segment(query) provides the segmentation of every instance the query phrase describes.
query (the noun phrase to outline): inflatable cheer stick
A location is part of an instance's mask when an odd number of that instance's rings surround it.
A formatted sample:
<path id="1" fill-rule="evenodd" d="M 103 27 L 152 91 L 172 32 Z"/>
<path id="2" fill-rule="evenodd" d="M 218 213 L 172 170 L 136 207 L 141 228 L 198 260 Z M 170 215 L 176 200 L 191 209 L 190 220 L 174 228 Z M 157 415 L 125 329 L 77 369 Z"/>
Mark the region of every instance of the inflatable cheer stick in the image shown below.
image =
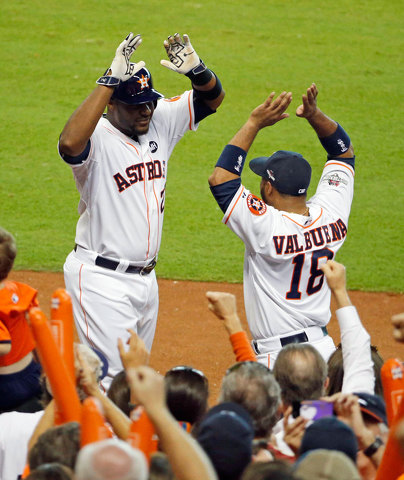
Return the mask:
<path id="1" fill-rule="evenodd" d="M 74 383 L 76 383 L 74 363 L 74 349 L 73 345 L 74 335 L 74 323 L 71 298 L 65 289 L 61 288 L 55 290 L 51 298 L 51 326 L 52 332 L 62 356 L 63 360 Z"/>
<path id="2" fill-rule="evenodd" d="M 72 379 L 67 370 L 52 334 L 50 326 L 45 315 L 40 308 L 34 307 L 29 310 L 29 317 L 31 329 L 36 343 L 36 347 L 42 367 L 46 375 L 51 386 L 52 392 L 62 423 L 73 421 L 80 422 L 81 416 L 81 405 Z"/>
<path id="3" fill-rule="evenodd" d="M 130 428 L 129 436 L 127 441 L 132 445 L 130 446 L 137 448 L 143 452 L 149 462 L 152 454 L 157 451 L 158 445 L 158 439 L 153 425 L 142 406 L 139 406 L 132 411 L 130 417 L 132 421 Z"/>
<path id="4" fill-rule="evenodd" d="M 102 407 L 99 401 L 93 397 L 89 397 L 84 400 L 82 407 L 81 426 L 81 447 L 91 443 L 106 439 L 111 438 L 112 434 L 106 425 L 104 416 L 102 412 Z"/>

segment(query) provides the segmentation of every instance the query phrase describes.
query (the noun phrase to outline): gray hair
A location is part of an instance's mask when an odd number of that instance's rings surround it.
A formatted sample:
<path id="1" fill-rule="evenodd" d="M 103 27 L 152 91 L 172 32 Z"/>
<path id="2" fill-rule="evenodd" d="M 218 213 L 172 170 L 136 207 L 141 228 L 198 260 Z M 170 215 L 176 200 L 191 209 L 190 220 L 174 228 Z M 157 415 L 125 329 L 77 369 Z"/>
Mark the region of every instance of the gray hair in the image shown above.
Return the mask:
<path id="1" fill-rule="evenodd" d="M 76 462 L 75 470 L 76 480 L 147 480 L 148 476 L 148 466 L 144 455 L 140 450 L 133 448 L 127 443 L 118 439 L 107 439 L 87 445 L 81 449 Z"/>
<path id="2" fill-rule="evenodd" d="M 236 363 L 227 371 L 222 381 L 221 392 L 219 398 L 219 402 L 234 402 L 244 407 L 252 417 L 255 437 L 269 437 L 278 419 L 278 410 L 280 403 L 280 388 L 273 374 L 265 365 L 252 361 Z"/>

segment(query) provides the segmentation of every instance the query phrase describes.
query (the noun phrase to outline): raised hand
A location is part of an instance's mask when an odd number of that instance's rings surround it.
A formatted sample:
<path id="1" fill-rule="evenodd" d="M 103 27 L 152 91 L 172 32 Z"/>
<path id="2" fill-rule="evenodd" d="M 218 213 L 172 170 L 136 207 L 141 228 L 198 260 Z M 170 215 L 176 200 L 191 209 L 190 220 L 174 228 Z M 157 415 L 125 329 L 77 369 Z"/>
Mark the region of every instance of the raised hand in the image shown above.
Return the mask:
<path id="1" fill-rule="evenodd" d="M 317 109 L 317 103 L 316 99 L 318 94 L 318 90 L 315 84 L 313 82 L 312 85 L 307 89 L 307 93 L 302 95 L 302 104 L 296 110 L 296 116 L 304 118 L 308 118 L 312 116 L 316 113 Z"/>
<path id="2" fill-rule="evenodd" d="M 292 93 L 284 91 L 279 96 L 274 99 L 275 95 L 275 91 L 271 93 L 264 103 L 255 108 L 250 115 L 249 121 L 253 122 L 258 129 L 273 125 L 282 120 L 289 117 L 289 114 L 285 112 L 292 100 Z"/>
<path id="3" fill-rule="evenodd" d="M 120 81 L 125 81 L 131 78 L 138 71 L 145 66 L 145 62 L 141 61 L 137 63 L 130 62 L 130 59 L 133 53 L 140 45 L 142 41 L 140 34 L 135 35 L 131 32 L 121 43 L 116 50 L 115 56 L 110 67 L 106 72 L 104 76 L 97 80 L 97 83 L 103 85 L 114 86 L 118 85 Z"/>
<path id="4" fill-rule="evenodd" d="M 188 35 L 184 34 L 182 40 L 180 34 L 177 33 L 173 36 L 169 36 L 167 40 L 164 41 L 164 46 L 170 61 L 164 60 L 159 61 L 162 65 L 180 74 L 187 74 L 201 63 L 201 61 L 191 44 Z"/>

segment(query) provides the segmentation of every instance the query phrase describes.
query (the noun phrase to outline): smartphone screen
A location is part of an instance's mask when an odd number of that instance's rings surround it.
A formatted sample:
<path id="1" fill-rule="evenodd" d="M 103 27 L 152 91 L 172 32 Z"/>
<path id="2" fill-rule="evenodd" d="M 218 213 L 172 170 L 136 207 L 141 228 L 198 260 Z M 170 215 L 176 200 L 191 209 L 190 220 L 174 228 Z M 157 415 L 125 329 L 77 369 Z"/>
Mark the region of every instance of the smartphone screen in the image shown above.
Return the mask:
<path id="1" fill-rule="evenodd" d="M 299 414 L 306 419 L 314 421 L 324 417 L 331 416 L 333 415 L 333 404 L 331 403 L 320 400 L 307 400 L 301 402 Z"/>

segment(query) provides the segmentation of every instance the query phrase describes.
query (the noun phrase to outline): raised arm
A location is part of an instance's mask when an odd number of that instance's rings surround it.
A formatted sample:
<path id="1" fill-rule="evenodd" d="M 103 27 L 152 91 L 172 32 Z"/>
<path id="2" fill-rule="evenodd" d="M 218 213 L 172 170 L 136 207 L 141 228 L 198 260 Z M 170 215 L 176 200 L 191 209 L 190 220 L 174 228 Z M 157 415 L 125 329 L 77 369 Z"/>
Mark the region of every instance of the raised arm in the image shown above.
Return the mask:
<path id="1" fill-rule="evenodd" d="M 110 68 L 106 71 L 104 76 L 100 77 L 97 81 L 98 86 L 93 91 L 79 107 L 75 111 L 69 119 L 64 128 L 60 136 L 59 143 L 59 150 L 62 157 L 76 157 L 82 154 L 85 150 L 89 149 L 89 140 L 99 120 L 111 98 L 115 87 L 122 81 L 128 80 L 139 70 L 145 66 L 144 62 L 134 63 L 130 63 L 130 57 L 142 41 L 140 35 L 134 36 L 131 32 L 118 47 Z"/>
<path id="2" fill-rule="evenodd" d="M 302 104 L 297 108 L 296 113 L 297 117 L 305 118 L 310 124 L 317 134 L 324 148 L 331 157 L 336 158 L 350 158 L 354 156 L 354 151 L 352 145 L 348 136 L 342 127 L 336 122 L 326 115 L 318 108 L 317 103 L 318 89 L 314 83 L 307 89 L 307 93 L 302 95 Z"/>
<path id="3" fill-rule="evenodd" d="M 211 187 L 236 179 L 240 177 L 243 166 L 247 153 L 259 131 L 265 127 L 273 125 L 281 120 L 289 117 L 289 114 L 285 112 L 292 100 L 292 96 L 291 92 L 284 92 L 274 99 L 276 93 L 272 92 L 266 100 L 252 111 L 247 121 L 230 141 L 223 151 L 218 161 L 212 174 L 209 178 L 209 183 Z"/>
<path id="4" fill-rule="evenodd" d="M 336 313 L 341 335 L 344 374 L 343 378 L 342 391 L 347 393 L 360 392 L 374 393 L 374 383 L 375 383 L 372 359 L 371 360 L 370 336 L 362 324 L 356 309 L 352 304 L 349 298 L 346 288 L 346 278 L 345 267 L 341 264 L 329 259 L 326 263 L 321 265 L 320 268 L 325 274 L 328 285 L 334 296 L 337 308 Z"/>
<path id="5" fill-rule="evenodd" d="M 216 75 L 209 69 L 206 66 L 195 51 L 191 43 L 188 35 L 184 34 L 182 39 L 179 33 L 170 36 L 164 41 L 164 45 L 169 61 L 165 60 L 161 60 L 160 64 L 178 73 L 186 75 L 191 81 L 196 97 L 204 103 L 210 110 L 214 111 L 219 107 L 223 100 L 225 94 L 220 81 Z M 202 114 L 202 118 L 207 115 Z"/>

